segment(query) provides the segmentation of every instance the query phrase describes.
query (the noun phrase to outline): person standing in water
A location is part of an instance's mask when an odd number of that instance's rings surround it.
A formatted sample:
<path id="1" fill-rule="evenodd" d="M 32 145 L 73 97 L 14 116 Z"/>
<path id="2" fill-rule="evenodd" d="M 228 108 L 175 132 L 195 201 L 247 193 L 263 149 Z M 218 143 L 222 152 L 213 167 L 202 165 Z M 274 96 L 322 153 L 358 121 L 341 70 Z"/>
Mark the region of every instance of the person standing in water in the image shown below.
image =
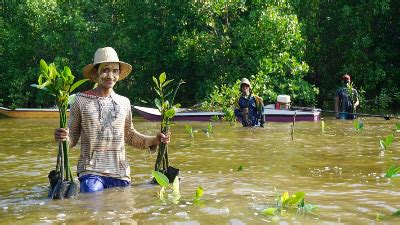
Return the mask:
<path id="1" fill-rule="evenodd" d="M 83 75 L 91 81 L 98 84 L 96 88 L 77 94 L 75 102 L 71 105 L 68 129 L 58 128 L 55 130 L 54 135 L 56 141 L 63 141 L 68 139 L 71 147 L 75 146 L 80 138 L 81 142 L 81 149 L 77 169 L 80 185 L 80 192 L 94 192 L 101 191 L 107 188 L 129 186 L 131 181 L 129 164 L 127 160 L 125 149 L 125 143 L 141 149 L 148 149 L 155 151 L 160 142 L 169 143 L 169 136 L 158 132 L 156 136 L 150 136 L 144 135 L 135 130 L 132 123 L 132 116 L 130 100 L 129 99 L 114 92 L 113 88 L 117 82 L 127 77 L 132 72 L 132 67 L 130 64 L 120 61 L 116 51 L 110 47 L 106 47 L 97 49 L 94 55 L 94 62 L 85 66 L 83 70 Z"/>
<path id="2" fill-rule="evenodd" d="M 242 78 L 240 83 L 240 87 L 241 95 L 235 102 L 236 108 L 234 112 L 236 117 L 240 118 L 242 125 L 246 127 L 251 126 L 259 126 L 264 127 L 265 120 L 265 116 L 262 114 L 264 109 L 263 102 L 262 98 L 252 94 L 251 84 L 247 78 Z"/>
<path id="3" fill-rule="evenodd" d="M 336 118 L 339 119 L 355 119 L 357 115 L 353 114 L 356 113 L 356 109 L 359 104 L 358 93 L 356 89 L 352 88 L 351 83 L 351 77 L 347 74 L 346 74 L 342 76 L 342 86 L 336 91 L 335 96 L 335 104 Z"/>

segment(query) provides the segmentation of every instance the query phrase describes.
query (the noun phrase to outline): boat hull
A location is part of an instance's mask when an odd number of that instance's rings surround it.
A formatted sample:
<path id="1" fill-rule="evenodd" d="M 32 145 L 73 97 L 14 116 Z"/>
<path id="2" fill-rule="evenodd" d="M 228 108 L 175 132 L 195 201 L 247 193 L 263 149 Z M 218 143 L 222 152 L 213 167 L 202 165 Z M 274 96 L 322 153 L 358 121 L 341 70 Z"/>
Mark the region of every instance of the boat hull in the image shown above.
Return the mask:
<path id="1" fill-rule="evenodd" d="M 315 111 L 313 112 L 294 111 L 288 110 L 280 110 L 269 108 L 264 108 L 264 114 L 267 122 L 293 122 L 293 120 L 298 121 L 320 121 L 320 112 Z M 211 121 L 213 117 L 217 116 L 221 118 L 225 115 L 221 112 L 177 112 L 175 116 L 171 119 L 174 121 Z M 134 106 L 134 109 L 144 118 L 151 121 L 161 121 L 161 114 L 157 109 L 137 106 Z"/>
<path id="2" fill-rule="evenodd" d="M 42 109 L 36 108 L 38 109 L 32 108 L 33 109 L 23 108 L 18 108 L 14 110 L 9 109 L 2 107 L 0 107 L 0 114 L 2 114 L 5 116 L 15 118 L 58 118 L 59 116 L 59 110 L 57 109 Z M 68 116 L 69 112 L 67 112 Z"/>

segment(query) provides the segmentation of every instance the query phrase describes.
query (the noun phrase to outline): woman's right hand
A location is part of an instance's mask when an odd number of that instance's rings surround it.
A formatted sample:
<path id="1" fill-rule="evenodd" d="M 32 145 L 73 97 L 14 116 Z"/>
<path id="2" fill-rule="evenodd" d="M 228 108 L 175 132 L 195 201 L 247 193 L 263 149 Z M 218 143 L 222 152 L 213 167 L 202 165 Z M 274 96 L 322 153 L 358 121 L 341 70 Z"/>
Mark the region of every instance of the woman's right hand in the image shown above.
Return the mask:
<path id="1" fill-rule="evenodd" d="M 68 139 L 69 133 L 69 129 L 67 128 L 59 128 L 55 129 L 54 133 L 54 137 L 57 142 L 64 141 Z"/>

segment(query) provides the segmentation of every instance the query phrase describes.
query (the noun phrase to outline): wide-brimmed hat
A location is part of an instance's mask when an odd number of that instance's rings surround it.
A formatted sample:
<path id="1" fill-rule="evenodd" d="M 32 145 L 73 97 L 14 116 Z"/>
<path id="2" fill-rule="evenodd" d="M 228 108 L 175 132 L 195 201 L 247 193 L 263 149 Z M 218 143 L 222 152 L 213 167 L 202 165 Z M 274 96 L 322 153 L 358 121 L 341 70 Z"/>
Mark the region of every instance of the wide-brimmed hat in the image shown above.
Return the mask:
<path id="1" fill-rule="evenodd" d="M 133 67 L 129 64 L 119 60 L 117 53 L 112 47 L 105 47 L 103 48 L 98 48 L 94 55 L 93 63 L 86 65 L 83 69 L 83 75 L 91 81 L 95 82 L 99 81 L 97 79 L 97 72 L 96 65 L 100 64 L 101 63 L 119 63 L 120 65 L 120 69 L 119 80 L 121 80 L 128 76 L 131 72 Z"/>
<path id="2" fill-rule="evenodd" d="M 246 78 L 242 78 L 240 82 L 240 89 L 244 83 L 245 84 L 249 85 L 249 86 L 251 89 L 251 85 L 248 79 Z"/>

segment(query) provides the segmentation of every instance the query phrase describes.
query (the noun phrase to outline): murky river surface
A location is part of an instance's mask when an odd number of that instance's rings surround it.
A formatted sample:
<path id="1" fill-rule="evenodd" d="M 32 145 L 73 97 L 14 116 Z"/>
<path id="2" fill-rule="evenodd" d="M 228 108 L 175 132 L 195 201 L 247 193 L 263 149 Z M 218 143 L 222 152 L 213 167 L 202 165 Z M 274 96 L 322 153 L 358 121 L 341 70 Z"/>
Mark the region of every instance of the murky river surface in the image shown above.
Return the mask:
<path id="1" fill-rule="evenodd" d="M 400 209 L 400 178 L 389 179 L 382 177 L 391 164 L 399 165 L 400 151 L 400 133 L 395 134 L 395 140 L 389 151 L 380 150 L 379 140 L 393 132 L 396 120 L 386 121 L 380 118 L 363 118 L 365 128 L 360 133 L 356 132 L 351 121 L 338 121 L 325 117 L 325 132 L 321 133 L 321 122 L 297 122 L 295 126 L 294 139 L 291 138 L 291 123 L 268 123 L 266 128 L 254 129 L 242 128 L 239 123 L 232 127 L 225 123 L 213 123 L 214 133 L 208 137 L 203 131 L 209 123 L 195 122 L 178 122 L 172 125 L 172 138 L 170 146 L 170 163 L 181 170 L 181 200 L 178 204 L 162 203 L 156 196 L 161 187 L 149 184 L 156 157 L 146 151 L 127 146 L 128 157 L 131 165 L 133 184 L 130 188 L 109 189 L 101 193 L 89 194 L 81 194 L 75 199 L 56 201 L 47 199 L 48 184 L 47 173 L 55 167 L 57 151 L 57 145 L 52 138 L 53 129 L 58 123 L 58 119 L 0 119 L 0 224 L 45 224 L 50 223 L 89 224 L 263 224 L 270 221 L 282 224 L 400 224 L 400 218 L 390 215 Z M 274 187 L 281 193 L 287 191 L 291 194 L 300 191 L 306 192 L 305 202 L 315 205 L 316 209 L 311 213 L 302 214 L 295 211 L 290 211 L 280 217 L 268 217 L 259 213 L 276 202 Z M 134 117 L 136 129 L 145 134 L 153 134 L 160 128 L 158 123 L 144 121 L 138 117 Z M 198 186 L 204 187 L 203 204 L 193 204 L 193 199 Z M 189 125 L 198 130 L 192 140 L 185 129 L 185 125 Z M 79 149 L 72 149 L 72 157 L 73 171 L 75 171 Z M 243 170 L 237 171 L 241 165 Z"/>

